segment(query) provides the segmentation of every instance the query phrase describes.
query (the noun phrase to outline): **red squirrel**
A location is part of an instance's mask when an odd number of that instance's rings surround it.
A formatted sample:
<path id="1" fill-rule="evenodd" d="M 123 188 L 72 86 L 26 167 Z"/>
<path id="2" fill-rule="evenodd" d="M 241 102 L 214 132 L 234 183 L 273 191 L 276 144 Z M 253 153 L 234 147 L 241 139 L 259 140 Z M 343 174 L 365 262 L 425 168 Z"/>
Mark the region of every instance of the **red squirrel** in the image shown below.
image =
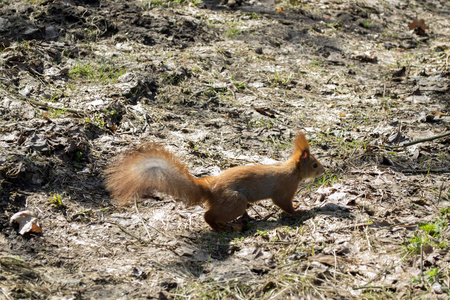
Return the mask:
<path id="1" fill-rule="evenodd" d="M 228 169 L 216 176 L 210 176 L 197 179 L 190 175 L 185 165 L 172 153 L 155 143 L 151 143 L 127 154 L 111 165 L 106 171 L 106 186 L 114 198 L 118 200 L 120 205 L 127 205 L 133 197 L 138 197 L 153 191 L 162 192 L 182 200 L 188 205 L 203 205 L 207 208 L 203 218 L 215 230 L 224 229 L 226 223 L 246 214 L 246 210 L 250 204 L 263 199 L 272 199 L 273 203 L 286 212 L 293 215 L 298 214 L 293 206 L 292 201 L 300 182 L 305 179 L 317 177 L 324 173 L 324 167 L 310 152 L 309 146 L 304 134 L 299 132 L 294 141 L 294 152 L 286 162 L 267 165 L 259 165 L 239 166 Z"/>

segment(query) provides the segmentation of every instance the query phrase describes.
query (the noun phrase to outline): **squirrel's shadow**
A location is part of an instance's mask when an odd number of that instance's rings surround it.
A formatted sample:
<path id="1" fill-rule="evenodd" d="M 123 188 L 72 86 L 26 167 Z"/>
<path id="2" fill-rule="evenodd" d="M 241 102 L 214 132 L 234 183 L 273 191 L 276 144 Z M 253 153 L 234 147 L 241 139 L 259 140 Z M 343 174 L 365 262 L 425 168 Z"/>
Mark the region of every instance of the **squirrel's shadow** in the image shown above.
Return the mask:
<path id="1" fill-rule="evenodd" d="M 293 227 L 297 227 L 301 226 L 308 220 L 319 214 L 327 215 L 338 218 L 342 218 L 353 219 L 353 216 L 347 207 L 342 206 L 331 203 L 318 207 L 305 211 L 303 215 L 295 216 L 289 215 L 283 212 L 279 213 L 271 214 L 260 219 L 250 218 L 243 227 L 243 231 L 239 232 L 233 231 L 225 231 L 203 230 L 195 232 L 191 235 L 180 235 L 177 248 L 174 252 L 179 256 L 178 260 L 173 261 L 163 268 L 176 269 L 186 275 L 196 278 L 208 273 L 209 265 L 215 261 L 219 263 L 224 262 L 230 257 L 241 251 L 251 252 L 253 246 L 255 253 L 248 253 L 248 257 L 259 257 L 261 240 L 245 242 L 243 245 L 238 242 L 243 238 L 259 235 L 268 238 L 266 232 L 273 229 L 286 226 Z M 239 219 L 231 223 L 231 225 L 239 224 L 242 220 Z M 176 282 L 172 281 L 168 283 L 176 286 Z M 251 271 L 260 272 L 259 268 Z"/>
<path id="2" fill-rule="evenodd" d="M 294 227 L 302 226 L 308 220 L 319 214 L 327 215 L 338 218 L 354 219 L 354 218 L 347 207 L 341 206 L 333 203 L 329 203 L 309 210 L 305 210 L 304 214 L 296 216 L 289 215 L 283 212 L 274 218 L 270 215 L 262 219 L 249 218 L 249 220 L 236 220 L 230 225 L 239 224 L 244 221 L 242 232 L 231 232 L 206 231 L 199 232 L 196 239 L 191 239 L 192 242 L 198 241 L 198 245 L 206 245 L 206 249 L 199 249 L 199 251 L 207 251 L 212 259 L 223 260 L 234 254 L 239 247 L 235 247 L 231 242 L 257 234 L 264 234 L 266 231 L 285 226 Z"/>

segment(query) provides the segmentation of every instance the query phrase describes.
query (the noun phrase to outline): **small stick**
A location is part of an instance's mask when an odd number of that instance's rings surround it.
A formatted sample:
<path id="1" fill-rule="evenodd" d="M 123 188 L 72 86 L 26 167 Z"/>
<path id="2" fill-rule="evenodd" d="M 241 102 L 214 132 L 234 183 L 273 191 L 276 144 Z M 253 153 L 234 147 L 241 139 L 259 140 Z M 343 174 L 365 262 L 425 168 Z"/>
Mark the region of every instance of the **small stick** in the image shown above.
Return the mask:
<path id="1" fill-rule="evenodd" d="M 252 208 L 255 213 L 262 219 L 263 218 L 261 214 L 259 214 L 259 213 L 253 206 L 252 204 L 250 207 L 251 208 Z M 269 217 L 270 218 L 273 214 L 270 214 Z M 266 219 L 265 220 L 266 222 Z"/>
<path id="2" fill-rule="evenodd" d="M 337 228 L 330 231 L 331 232 L 335 232 L 345 229 L 358 229 L 359 227 L 368 226 L 367 222 L 365 223 L 361 223 L 349 225 L 340 227 L 341 228 Z"/>
<path id="3" fill-rule="evenodd" d="M 407 169 L 399 170 L 403 173 L 450 173 L 450 169 L 447 169 L 443 168 L 441 169 Z"/>
<path id="4" fill-rule="evenodd" d="M 157 228 L 153 226 L 149 225 L 146 224 L 141 216 L 141 215 L 138 209 L 136 199 L 135 197 L 135 208 L 138 215 L 148 235 L 150 239 L 151 240 L 152 240 L 151 236 L 148 230 L 147 226 L 151 227 L 153 229 L 163 235 L 167 237 L 167 235 L 163 232 Z"/>
<path id="5" fill-rule="evenodd" d="M 134 238 L 142 244 L 147 245 L 152 245 L 160 247 L 166 247 L 167 245 L 162 244 L 158 244 L 150 241 L 144 240 L 139 237 L 128 231 L 121 225 L 117 222 L 115 222 L 115 226 L 116 225 L 126 234 Z"/>
<path id="6" fill-rule="evenodd" d="M 450 136 L 450 132 L 447 132 L 447 133 L 440 135 L 427 138 L 417 140 L 397 146 L 389 146 L 389 147 L 394 148 L 398 148 L 407 147 L 416 144 L 428 141 L 430 141 L 441 138 L 448 136 Z"/>
<path id="7" fill-rule="evenodd" d="M 369 239 L 368 230 L 367 232 L 368 227 L 365 227 L 365 233 L 368 245 L 369 251 L 373 251 L 372 250 L 371 244 Z"/>
<path id="8" fill-rule="evenodd" d="M 129 232 L 122 226 L 117 222 L 115 224 L 125 233 L 139 241 L 140 243 L 145 244 L 150 244 L 150 242 L 148 241 L 146 241 Z"/>
<path id="9" fill-rule="evenodd" d="M 29 99 L 23 99 L 23 100 L 31 103 L 42 108 L 46 108 L 62 110 L 72 113 L 80 114 L 85 115 L 85 113 L 84 111 L 79 109 L 62 107 L 54 105 L 50 104 L 52 103 L 43 102 L 35 100 Z"/>
<path id="10" fill-rule="evenodd" d="M 440 202 L 443 189 L 444 189 L 444 183 L 443 181 L 439 191 L 438 202 Z"/>
<path id="11" fill-rule="evenodd" d="M 385 287 L 380 286 L 376 286 L 364 285 L 366 286 L 352 287 L 353 290 L 366 289 L 381 289 Z"/>
<path id="12" fill-rule="evenodd" d="M 145 223 L 139 212 L 137 204 L 136 197 L 134 199 L 135 208 L 138 215 L 148 235 L 150 241 L 151 240 L 152 240 L 151 236 Z"/>
<path id="13" fill-rule="evenodd" d="M 337 262 L 336 251 L 334 248 L 333 252 L 335 264 L 334 268 L 335 266 L 335 272 L 333 272 L 334 281 L 335 279 L 336 281 L 336 276 L 337 264 L 338 266 Z"/>
<path id="14" fill-rule="evenodd" d="M 5 299 L 9 300 L 12 299 L 12 298 L 8 296 L 8 295 L 5 291 L 3 287 L 0 288 L 0 289 L 5 297 Z"/>
<path id="15" fill-rule="evenodd" d="M 402 134 L 400 133 L 402 133 L 401 126 L 401 122 L 399 122 L 398 131 L 397 145 L 400 143 Z"/>
<path id="16" fill-rule="evenodd" d="M 327 80 L 326 84 L 329 84 L 331 80 L 336 76 L 334 75 L 333 75 Z"/>
<path id="17" fill-rule="evenodd" d="M 209 88 L 205 89 L 203 89 L 199 91 L 193 93 L 188 99 L 190 100 L 195 97 L 199 96 L 200 94 L 209 90 L 211 89 Z"/>
<path id="18" fill-rule="evenodd" d="M 309 285 L 313 288 L 320 297 L 320 298 L 324 300 L 326 299 L 318 290 L 312 283 L 308 281 Z"/>
<path id="19" fill-rule="evenodd" d="M 63 110 L 68 112 L 73 113 L 84 115 L 86 115 L 85 111 L 83 110 L 72 108 L 67 108 L 54 105 L 50 103 L 29 99 L 22 95 L 16 90 L 15 89 L 2 86 L 1 88 L 13 96 L 13 97 L 18 98 L 23 101 L 28 102 L 35 105 L 40 107 L 47 108 Z"/>
<path id="20" fill-rule="evenodd" d="M 421 272 L 421 278 L 423 281 L 423 244 L 420 245 L 421 259 L 421 266 L 420 264 Z"/>
<path id="21" fill-rule="evenodd" d="M 378 280 L 381 276 L 386 274 L 387 270 L 391 268 L 391 266 L 387 266 L 382 270 L 374 277 L 368 282 L 365 285 L 361 286 L 355 286 L 351 288 L 354 290 L 370 288 L 384 288 L 381 286 L 371 286 L 370 284 L 376 280 Z"/>

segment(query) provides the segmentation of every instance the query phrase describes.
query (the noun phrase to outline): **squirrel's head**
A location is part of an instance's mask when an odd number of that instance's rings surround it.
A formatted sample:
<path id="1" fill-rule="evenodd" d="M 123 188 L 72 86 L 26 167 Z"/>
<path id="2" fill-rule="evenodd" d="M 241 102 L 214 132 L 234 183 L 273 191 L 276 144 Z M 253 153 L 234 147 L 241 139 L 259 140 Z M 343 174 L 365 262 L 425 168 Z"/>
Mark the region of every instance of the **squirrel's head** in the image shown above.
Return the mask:
<path id="1" fill-rule="evenodd" d="M 296 137 L 294 141 L 294 145 L 295 149 L 292 157 L 296 162 L 297 168 L 299 172 L 302 179 L 315 178 L 323 174 L 325 170 L 323 166 L 310 152 L 309 146 L 305 136 L 302 132 L 299 132 Z"/>

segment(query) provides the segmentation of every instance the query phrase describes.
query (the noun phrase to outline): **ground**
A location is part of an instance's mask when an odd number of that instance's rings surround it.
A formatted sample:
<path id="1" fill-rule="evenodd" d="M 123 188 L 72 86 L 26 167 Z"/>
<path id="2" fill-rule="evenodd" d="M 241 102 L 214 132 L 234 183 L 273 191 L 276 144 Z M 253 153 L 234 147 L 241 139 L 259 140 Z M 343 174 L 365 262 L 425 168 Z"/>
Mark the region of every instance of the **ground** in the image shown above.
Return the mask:
<path id="1" fill-rule="evenodd" d="M 450 119 L 449 113 L 450 93 L 450 3 L 445 0 L 328 0 L 249 0 L 238 1 L 188 0 L 154 1 L 5 0 L 0 7 L 0 298 L 9 299 L 324 299 L 448 299 L 450 282 L 449 220 L 450 216 Z M 291 141 L 299 129 L 306 134 L 313 154 L 325 165 L 326 173 L 315 180 L 302 183 L 293 202 L 303 215 L 288 216 L 266 199 L 249 208 L 250 221 L 235 232 L 215 232 L 203 221 L 203 207 L 188 207 L 166 195 L 154 194 L 127 207 L 120 207 L 111 198 L 104 184 L 104 171 L 118 156 L 146 142 L 156 141 L 177 154 L 195 177 L 213 175 L 232 166 L 271 163 L 287 159 L 292 151 Z M 10 218 L 21 211 L 32 211 L 42 232 L 19 233 L 19 225 Z"/>

